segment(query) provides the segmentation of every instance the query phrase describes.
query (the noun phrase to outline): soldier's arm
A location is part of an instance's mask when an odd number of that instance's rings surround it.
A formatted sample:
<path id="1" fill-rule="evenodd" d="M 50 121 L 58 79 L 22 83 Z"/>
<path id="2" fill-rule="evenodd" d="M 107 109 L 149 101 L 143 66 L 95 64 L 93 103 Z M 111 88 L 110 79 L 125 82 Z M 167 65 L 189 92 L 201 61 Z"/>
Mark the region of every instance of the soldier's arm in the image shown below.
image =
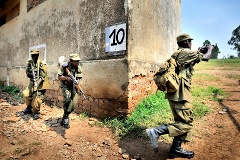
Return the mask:
<path id="1" fill-rule="evenodd" d="M 208 46 L 208 50 L 206 54 L 203 55 L 203 61 L 208 61 L 210 58 L 212 53 L 212 49 L 215 47 L 213 45 L 209 45 L 211 46 Z"/>
<path id="2" fill-rule="evenodd" d="M 203 54 L 201 52 L 197 51 L 189 50 L 190 49 L 185 49 L 185 50 L 180 53 L 179 52 L 178 58 L 178 62 L 181 64 L 186 64 L 184 65 L 195 63 L 199 63 L 202 59 L 203 58 Z"/>
<path id="3" fill-rule="evenodd" d="M 63 75 L 64 71 L 63 70 L 63 66 L 60 70 L 59 68 L 58 75 L 58 79 L 61 81 L 69 81 L 70 83 L 71 79 L 69 76 L 65 76 Z"/>

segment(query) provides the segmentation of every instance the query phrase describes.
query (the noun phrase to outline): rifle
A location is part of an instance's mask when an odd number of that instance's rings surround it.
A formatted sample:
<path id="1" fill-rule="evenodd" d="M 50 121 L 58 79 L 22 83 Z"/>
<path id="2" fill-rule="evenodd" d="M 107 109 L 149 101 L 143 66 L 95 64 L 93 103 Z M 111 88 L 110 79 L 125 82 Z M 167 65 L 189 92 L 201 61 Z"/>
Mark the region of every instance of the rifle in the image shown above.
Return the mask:
<path id="1" fill-rule="evenodd" d="M 37 93 L 38 93 L 38 87 L 36 77 L 34 70 L 33 64 L 31 62 L 31 66 L 33 78 L 35 88 Z"/>
<path id="2" fill-rule="evenodd" d="M 87 99 L 83 91 L 79 85 L 78 86 L 78 82 L 75 78 L 70 72 L 68 68 L 67 69 L 66 64 L 62 64 L 64 65 L 62 66 L 66 68 L 66 71 L 68 75 L 71 79 L 72 80 L 74 85 L 78 90 L 79 91 L 80 91 L 84 98 L 85 99 Z"/>
<path id="3" fill-rule="evenodd" d="M 201 53 L 206 54 L 210 45 L 203 45 L 203 46 L 198 48 L 198 49 Z M 214 47 L 217 45 L 212 45 Z"/>

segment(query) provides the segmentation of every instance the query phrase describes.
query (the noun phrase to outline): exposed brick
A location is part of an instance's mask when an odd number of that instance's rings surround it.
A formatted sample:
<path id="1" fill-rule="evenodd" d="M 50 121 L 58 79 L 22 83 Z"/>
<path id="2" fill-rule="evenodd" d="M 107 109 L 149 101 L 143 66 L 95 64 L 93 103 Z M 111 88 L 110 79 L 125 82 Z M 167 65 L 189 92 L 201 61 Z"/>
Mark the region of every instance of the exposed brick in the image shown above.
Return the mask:
<path id="1" fill-rule="evenodd" d="M 63 96 L 59 96 L 57 97 L 58 101 L 63 101 Z"/>
<path id="2" fill-rule="evenodd" d="M 108 105 L 103 103 L 103 104 L 100 103 L 98 107 L 101 109 L 108 109 Z"/>

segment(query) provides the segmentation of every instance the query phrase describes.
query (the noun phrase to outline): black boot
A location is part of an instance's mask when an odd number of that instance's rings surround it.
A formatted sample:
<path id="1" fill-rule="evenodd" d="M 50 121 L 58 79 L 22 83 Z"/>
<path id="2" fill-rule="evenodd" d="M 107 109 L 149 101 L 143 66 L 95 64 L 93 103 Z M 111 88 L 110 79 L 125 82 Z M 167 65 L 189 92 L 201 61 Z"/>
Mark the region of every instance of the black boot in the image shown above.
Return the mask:
<path id="1" fill-rule="evenodd" d="M 172 147 L 171 145 L 170 152 L 170 158 L 187 158 L 189 159 L 194 157 L 194 153 L 193 151 L 189 151 L 185 150 L 182 148 L 181 147 L 182 140 L 179 139 L 179 137 L 174 137 Z"/>
<path id="2" fill-rule="evenodd" d="M 69 113 L 66 112 L 65 111 L 60 125 L 67 129 L 71 128 L 70 127 L 69 122 Z"/>
<path id="3" fill-rule="evenodd" d="M 157 144 L 159 136 L 166 134 L 168 134 L 169 133 L 167 125 L 163 125 L 155 128 L 146 129 L 146 132 L 149 137 L 151 141 L 151 143 L 153 147 L 155 152 L 157 153 L 158 151 L 158 144 Z"/>
<path id="4" fill-rule="evenodd" d="M 33 116 L 33 120 L 36 120 L 40 118 L 40 113 L 34 113 Z"/>
<path id="5" fill-rule="evenodd" d="M 31 114 L 32 112 L 32 106 L 30 105 L 28 105 L 23 111 L 24 114 Z"/>

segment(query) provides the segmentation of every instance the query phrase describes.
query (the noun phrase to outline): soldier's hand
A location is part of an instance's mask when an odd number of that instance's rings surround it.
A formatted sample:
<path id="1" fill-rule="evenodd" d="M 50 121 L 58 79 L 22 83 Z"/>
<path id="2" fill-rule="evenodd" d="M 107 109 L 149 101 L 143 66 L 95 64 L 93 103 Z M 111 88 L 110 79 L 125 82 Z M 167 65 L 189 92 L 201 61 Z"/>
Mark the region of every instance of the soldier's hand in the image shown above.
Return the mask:
<path id="1" fill-rule="evenodd" d="M 72 79 L 70 77 L 66 77 L 68 82 L 72 82 Z"/>
<path id="2" fill-rule="evenodd" d="M 33 78 L 33 74 L 32 73 L 28 73 L 27 76 L 29 78 Z"/>

